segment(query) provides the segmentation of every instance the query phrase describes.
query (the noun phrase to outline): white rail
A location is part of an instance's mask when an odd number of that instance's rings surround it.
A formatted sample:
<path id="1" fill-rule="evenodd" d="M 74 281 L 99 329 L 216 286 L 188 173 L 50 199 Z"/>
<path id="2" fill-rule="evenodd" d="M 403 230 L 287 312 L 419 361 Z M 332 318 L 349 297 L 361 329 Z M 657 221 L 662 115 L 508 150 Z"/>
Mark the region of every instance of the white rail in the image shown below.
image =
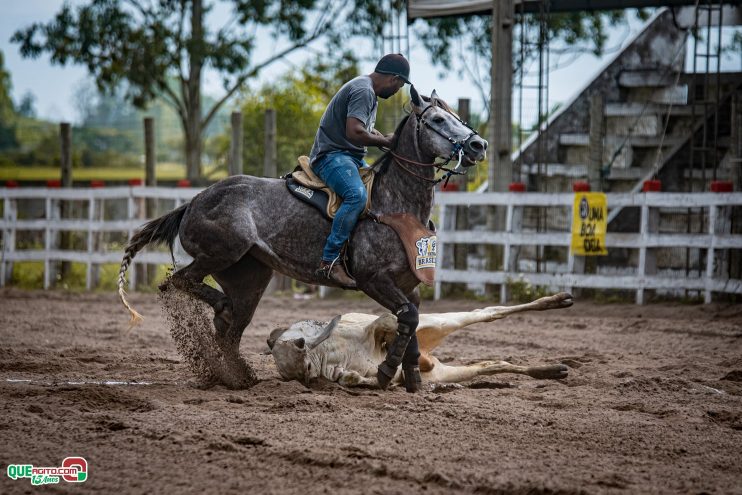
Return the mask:
<path id="1" fill-rule="evenodd" d="M 711 301 L 713 292 L 742 293 L 742 280 L 714 277 L 714 252 L 724 249 L 742 249 L 742 236 L 717 231 L 717 219 L 729 213 L 727 207 L 742 205 L 742 193 L 644 193 L 607 195 L 609 209 L 630 206 L 642 208 L 639 233 L 606 233 L 607 248 L 626 248 L 639 249 L 639 261 L 635 273 L 617 275 L 575 273 L 576 258 L 570 254 L 566 273 L 530 273 L 514 270 L 511 249 L 517 246 L 570 246 L 571 232 L 523 232 L 515 219 L 520 209 L 527 206 L 558 207 L 572 208 L 573 194 L 519 193 L 448 193 L 436 194 L 436 203 L 440 210 L 438 237 L 439 261 L 436 284 L 436 297 L 440 297 L 442 282 L 499 284 L 503 287 L 502 298 L 506 297 L 505 284 L 522 276 L 532 284 L 570 289 L 574 287 L 635 290 L 637 303 L 643 303 L 645 289 L 683 289 L 704 291 L 706 303 Z M 94 284 L 93 271 L 99 264 L 120 263 L 123 253 L 99 250 L 94 241 L 94 234 L 105 232 L 125 232 L 128 237 L 147 220 L 143 215 L 144 201 L 148 199 L 173 199 L 176 206 L 191 199 L 200 189 L 184 188 L 114 187 L 97 189 L 89 188 L 51 189 L 44 188 L 0 189 L 0 197 L 4 205 L 0 228 L 2 235 L 2 251 L 0 261 L 0 286 L 5 284 L 14 262 L 31 261 L 44 262 L 44 288 L 51 287 L 53 263 L 63 261 L 84 263 L 86 267 L 86 286 L 89 290 Z M 653 249 L 661 247 L 682 247 L 706 249 L 706 267 L 704 276 L 696 278 L 665 277 L 648 273 L 647 262 Z M 451 269 L 440 265 L 444 252 L 453 244 L 486 244 L 504 246 L 504 270 L 476 272 Z M 507 210 L 507 226 L 504 232 L 446 229 L 446 207 L 470 205 L 504 206 Z M 707 233 L 685 234 L 664 234 L 652 231 L 650 217 L 659 208 L 707 208 Z M 18 200 L 42 199 L 45 203 L 44 218 L 18 220 Z M 83 232 L 87 241 L 86 250 L 62 250 L 56 242 L 58 232 Z M 60 219 L 60 204 L 64 201 L 87 201 L 89 206 L 87 218 Z M 44 233 L 44 249 L 17 249 L 17 231 L 38 231 Z M 100 216 L 104 200 L 127 200 L 125 217 L 105 220 Z M 142 252 L 135 259 L 132 268 L 137 264 L 168 264 L 172 260 L 167 252 Z M 130 286 L 136 287 L 136 270 L 130 269 Z M 176 259 L 188 258 L 184 252 L 176 250 Z"/>
<path id="2" fill-rule="evenodd" d="M 512 266 L 511 251 L 512 246 L 570 246 L 572 232 L 532 232 L 520 231 L 518 223 L 514 219 L 519 209 L 528 206 L 572 208 L 574 195 L 570 193 L 463 193 L 451 192 L 437 194 L 436 203 L 439 208 L 438 263 L 436 274 L 435 298 L 441 297 L 441 283 L 482 283 L 502 285 L 501 298 L 505 303 L 507 282 L 523 278 L 534 285 L 566 288 L 570 291 L 572 287 L 636 290 L 636 303 L 643 304 L 645 289 L 682 289 L 703 291 L 705 303 L 711 303 L 713 291 L 742 294 L 742 280 L 716 277 L 714 268 L 715 252 L 724 249 L 742 249 L 742 235 L 734 235 L 727 232 L 717 232 L 717 219 L 730 214 L 732 205 L 742 205 L 742 193 L 617 193 L 607 194 L 609 213 L 613 208 L 640 207 L 641 213 L 639 233 L 606 233 L 606 248 L 631 248 L 639 250 L 639 260 L 635 273 L 616 275 L 575 273 L 576 258 L 570 253 L 567 265 L 567 273 L 535 273 L 519 271 Z M 660 247 L 683 247 L 707 249 L 704 275 L 698 278 L 661 276 L 648 273 L 648 260 L 652 250 Z M 475 272 L 451 269 L 442 265 L 445 251 L 453 244 L 487 244 L 503 246 L 503 270 Z M 504 232 L 445 229 L 450 223 L 445 219 L 450 206 L 468 206 L 472 205 L 501 206 L 506 208 L 506 228 Z M 706 208 L 707 233 L 662 234 L 651 230 L 650 219 L 661 208 Z"/>
<path id="3" fill-rule="evenodd" d="M 44 188 L 0 189 L 0 197 L 3 202 L 3 216 L 0 222 L 0 231 L 2 235 L 2 251 L 0 261 L 0 286 L 4 286 L 8 279 L 14 262 L 32 261 L 44 263 L 43 285 L 46 290 L 52 285 L 52 263 L 62 261 L 82 263 L 86 264 L 86 288 L 91 289 L 94 283 L 93 271 L 98 265 L 108 263 L 120 263 L 123 252 L 108 252 L 96 250 L 93 234 L 107 232 L 123 232 L 130 238 L 133 232 L 147 220 L 143 215 L 145 199 L 173 199 L 176 206 L 191 199 L 200 189 L 186 188 L 112 187 L 108 188 Z M 132 263 L 130 274 L 130 286 L 136 288 L 136 272 L 133 268 L 138 264 L 166 264 L 172 262 L 169 253 L 145 252 L 139 254 Z M 58 232 L 86 232 L 86 250 L 61 250 L 56 241 Z M 18 219 L 18 200 L 35 200 L 45 201 L 44 219 Z M 44 231 L 44 249 L 16 249 L 17 231 Z M 60 206 L 63 201 L 82 201 L 88 203 L 88 218 L 60 219 Z M 126 218 L 102 220 L 103 202 L 109 200 L 127 200 Z M 183 253 L 177 253 L 182 257 L 188 257 Z"/>

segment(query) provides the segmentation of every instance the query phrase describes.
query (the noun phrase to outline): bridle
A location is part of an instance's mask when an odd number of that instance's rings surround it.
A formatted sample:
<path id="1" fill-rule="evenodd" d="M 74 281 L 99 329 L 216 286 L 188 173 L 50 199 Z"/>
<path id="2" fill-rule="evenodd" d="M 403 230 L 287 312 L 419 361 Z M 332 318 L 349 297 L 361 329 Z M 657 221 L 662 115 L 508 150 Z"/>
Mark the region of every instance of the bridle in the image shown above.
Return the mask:
<path id="1" fill-rule="evenodd" d="M 438 105 L 432 104 L 427 107 L 419 114 L 415 114 L 416 120 L 416 138 L 419 142 L 420 132 L 424 126 L 442 137 L 451 143 L 452 149 L 450 154 L 444 162 L 421 163 L 401 156 L 397 154 L 392 150 L 388 150 L 395 162 L 408 174 L 430 183 L 433 186 L 441 182 L 445 181 L 444 186 L 447 186 L 449 180 L 452 175 L 462 175 L 467 173 L 467 169 L 460 166 L 464 155 L 464 148 L 471 139 L 478 134 L 470 125 L 459 118 L 452 112 L 444 108 L 449 114 L 461 124 L 470 130 L 470 134 L 464 138 L 457 140 L 443 132 L 431 124 L 425 117 L 425 112 Z M 441 171 L 447 172 L 443 176 L 438 179 L 431 179 L 418 174 L 406 167 L 402 162 L 419 167 L 436 167 L 436 172 Z M 452 169 L 445 167 L 457 156 L 457 165 Z"/>

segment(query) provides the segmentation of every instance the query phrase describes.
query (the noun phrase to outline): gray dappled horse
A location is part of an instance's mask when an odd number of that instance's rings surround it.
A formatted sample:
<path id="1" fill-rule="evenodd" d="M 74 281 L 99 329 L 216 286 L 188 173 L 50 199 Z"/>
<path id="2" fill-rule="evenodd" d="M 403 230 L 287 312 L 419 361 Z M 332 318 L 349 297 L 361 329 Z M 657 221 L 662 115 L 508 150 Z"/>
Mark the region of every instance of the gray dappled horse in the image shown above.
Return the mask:
<path id="1" fill-rule="evenodd" d="M 335 286 L 334 282 L 314 274 L 332 224 L 320 212 L 290 194 L 283 179 L 263 178 L 240 175 L 224 179 L 203 190 L 188 203 L 146 224 L 133 236 L 125 250 L 119 277 L 119 293 L 134 322 L 142 318 L 129 306 L 124 296 L 125 273 L 136 253 L 150 243 L 167 243 L 171 251 L 176 235 L 193 262 L 172 274 L 173 286 L 209 304 L 213 309 L 217 341 L 228 359 L 238 359 L 240 338 L 251 319 L 274 270 L 305 283 Z M 381 162 L 372 191 L 371 208 L 375 214 L 410 213 L 426 226 L 432 210 L 437 158 L 450 159 L 458 155 L 462 165 L 468 167 L 485 158 L 487 143 L 456 116 L 434 91 L 430 98 L 421 98 L 413 86 L 411 92 L 411 113 L 398 125 L 392 149 Z M 398 332 L 378 372 L 380 386 L 385 389 L 402 363 L 407 390 L 415 391 L 419 385 L 418 348 L 415 330 L 418 324 L 419 295 L 416 289 L 419 282 L 409 265 L 405 250 L 396 232 L 386 225 L 364 218 L 357 225 L 347 246 L 348 268 L 356 280 L 358 288 L 397 316 Z M 222 288 L 223 293 L 202 282 L 210 274 Z M 245 385 L 225 383 L 234 387 Z"/>

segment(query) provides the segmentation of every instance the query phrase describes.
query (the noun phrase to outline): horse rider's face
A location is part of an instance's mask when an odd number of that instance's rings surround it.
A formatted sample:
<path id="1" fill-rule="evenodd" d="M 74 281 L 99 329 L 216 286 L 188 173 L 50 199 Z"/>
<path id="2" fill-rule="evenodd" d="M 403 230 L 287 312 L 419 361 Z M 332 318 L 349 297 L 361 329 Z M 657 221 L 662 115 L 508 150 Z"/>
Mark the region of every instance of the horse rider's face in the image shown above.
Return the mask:
<path id="1" fill-rule="evenodd" d="M 403 80 L 397 76 L 389 76 L 388 84 L 383 87 L 378 96 L 382 98 L 387 99 L 396 94 L 405 84 Z"/>

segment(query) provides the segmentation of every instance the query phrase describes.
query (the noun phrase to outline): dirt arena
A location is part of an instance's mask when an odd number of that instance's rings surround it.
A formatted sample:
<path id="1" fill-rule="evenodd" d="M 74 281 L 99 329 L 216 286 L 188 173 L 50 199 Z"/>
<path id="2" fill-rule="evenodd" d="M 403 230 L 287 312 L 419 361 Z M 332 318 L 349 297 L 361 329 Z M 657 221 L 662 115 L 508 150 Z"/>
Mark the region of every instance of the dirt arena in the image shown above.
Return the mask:
<path id="1" fill-rule="evenodd" d="M 260 382 L 250 390 L 197 389 L 171 338 L 156 294 L 133 294 L 130 302 L 146 317 L 143 325 L 126 334 L 127 315 L 114 295 L 2 290 L 0 294 L 0 385 L 2 392 L 0 427 L 2 475 L 0 493 L 37 493 L 29 479 L 10 480 L 5 472 L 8 463 L 58 466 L 66 456 L 83 456 L 89 463 L 88 480 L 82 484 L 47 485 L 45 492 L 156 493 L 449 493 L 524 494 L 621 493 L 742 493 L 742 306 L 634 305 L 598 305 L 578 299 L 570 309 L 517 315 L 494 323 L 476 325 L 450 336 L 435 355 L 461 363 L 504 358 L 518 364 L 565 363 L 571 371 L 564 381 L 540 381 L 517 375 L 484 376 L 461 388 L 437 387 L 413 396 L 400 389 L 385 392 L 367 389 L 347 390 L 330 383 L 304 384 L 280 381 L 264 341 L 272 329 L 304 318 L 326 320 L 345 311 L 381 312 L 375 302 L 353 299 L 315 300 L 265 298 L 242 342 L 242 352 L 254 367 Z M 421 310 L 431 312 L 473 309 L 487 304 L 471 301 L 427 302 Z M 105 380 L 141 383 L 133 385 L 99 384 Z"/>

